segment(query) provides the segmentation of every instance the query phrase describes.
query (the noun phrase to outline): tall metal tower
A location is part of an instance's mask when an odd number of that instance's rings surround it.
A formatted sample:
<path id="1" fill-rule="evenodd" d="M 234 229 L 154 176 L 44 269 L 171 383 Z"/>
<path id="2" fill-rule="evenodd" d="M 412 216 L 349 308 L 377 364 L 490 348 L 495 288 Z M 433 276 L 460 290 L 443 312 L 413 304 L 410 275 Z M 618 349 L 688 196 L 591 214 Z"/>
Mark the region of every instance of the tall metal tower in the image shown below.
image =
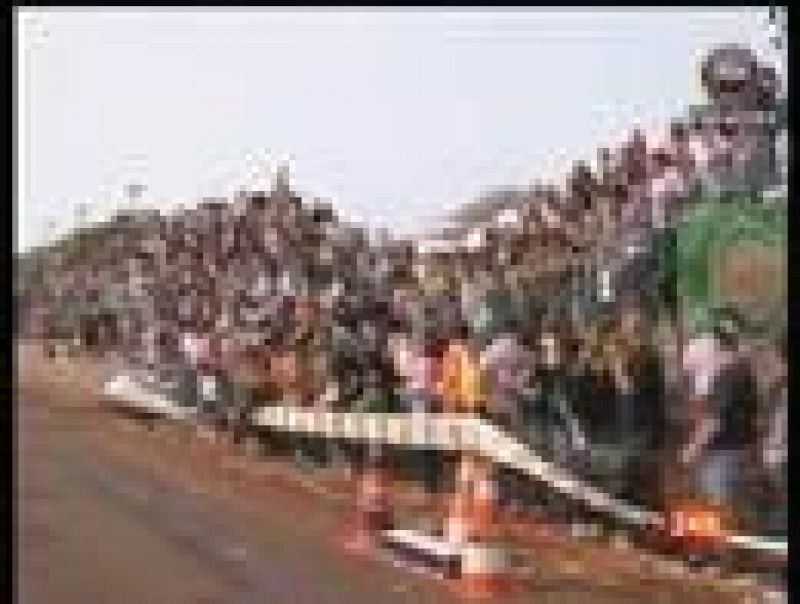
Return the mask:
<path id="1" fill-rule="evenodd" d="M 777 187 L 779 194 L 785 196 L 787 191 L 790 158 L 789 153 L 788 111 L 787 82 L 783 80 L 776 106 L 772 136 L 775 166 L 778 177 Z M 769 6 L 768 26 L 770 31 L 770 41 L 773 47 L 781 57 L 785 57 L 788 43 L 788 15 L 786 6 Z M 785 69 L 782 74 L 784 80 L 788 75 Z"/>

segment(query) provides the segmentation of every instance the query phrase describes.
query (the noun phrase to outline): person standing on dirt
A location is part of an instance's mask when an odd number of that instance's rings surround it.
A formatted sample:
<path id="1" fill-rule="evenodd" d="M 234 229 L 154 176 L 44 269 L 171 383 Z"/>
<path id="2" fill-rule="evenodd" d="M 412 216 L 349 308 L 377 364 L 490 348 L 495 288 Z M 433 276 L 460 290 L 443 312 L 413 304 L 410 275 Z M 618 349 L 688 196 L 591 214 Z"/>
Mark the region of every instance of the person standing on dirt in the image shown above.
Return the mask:
<path id="1" fill-rule="evenodd" d="M 653 476 L 658 474 L 657 469 L 663 447 L 667 417 L 666 409 L 664 372 L 653 341 L 654 327 L 636 307 L 623 307 L 617 319 L 615 329 L 615 345 L 612 350 L 611 371 L 616 392 L 615 425 L 615 439 L 627 449 L 623 488 L 627 496 L 641 503 L 652 502 L 659 486 L 651 482 Z"/>
<path id="2" fill-rule="evenodd" d="M 689 400 L 689 437 L 681 453 L 680 461 L 696 488 L 703 496 L 727 505 L 739 503 L 748 474 L 749 449 L 755 440 L 757 389 L 746 357 L 741 354 L 735 326 L 726 322 L 717 328 L 715 335 L 699 337 L 690 342 L 684 354 L 684 367 L 691 381 L 692 390 Z"/>
<path id="3" fill-rule="evenodd" d="M 522 416 L 530 440 L 555 455 L 563 462 L 583 445 L 582 434 L 576 431 L 575 416 L 571 411 L 574 403 L 573 397 L 578 393 L 575 388 L 583 380 L 575 380 L 573 376 L 579 368 L 566 353 L 568 337 L 562 323 L 552 318 L 546 318 L 535 328 L 528 330 L 525 338 L 533 351 L 532 358 L 535 363 L 528 382 L 523 403 Z"/>
<path id="4" fill-rule="evenodd" d="M 454 413 L 463 413 L 475 415 L 485 415 L 487 410 L 487 398 L 485 384 L 485 377 L 480 365 L 479 355 L 475 345 L 471 340 L 468 327 L 463 322 L 455 327 L 442 363 L 441 394 L 445 412 Z"/>
<path id="5" fill-rule="evenodd" d="M 200 410 L 207 420 L 215 424 L 219 422 L 223 404 L 222 383 L 219 367 L 220 353 L 220 344 L 218 340 L 213 334 L 206 333 L 197 337 L 199 352 L 197 366 L 199 373 Z"/>
<path id="6" fill-rule="evenodd" d="M 779 344 L 766 343 L 754 347 L 751 356 L 751 362 L 759 390 L 759 407 L 758 438 L 755 444 L 754 467 L 758 469 L 759 474 L 753 494 L 759 513 L 760 532 L 785 534 L 787 518 L 788 474 L 787 468 L 788 448 L 788 371 L 785 341 Z"/>
<path id="7" fill-rule="evenodd" d="M 764 521 L 766 532 L 781 534 L 786 534 L 788 518 L 788 401 L 788 385 L 785 377 L 772 389 L 768 402 L 767 431 L 761 443 L 760 451 L 766 476 L 766 484 L 763 492 L 768 498 L 761 507 L 766 517 Z"/>
<path id="8" fill-rule="evenodd" d="M 419 375 L 421 371 L 420 365 L 424 360 L 421 348 L 410 336 L 404 333 L 394 333 L 389 337 L 388 346 L 394 367 L 399 379 L 398 392 L 404 411 L 410 412 L 417 409 L 424 408 L 425 404 L 424 394 L 420 387 Z"/>
<path id="9" fill-rule="evenodd" d="M 519 428 L 521 424 L 521 411 L 523 391 L 530 377 L 531 357 L 528 350 L 524 348 L 512 330 L 508 329 L 504 333 L 493 339 L 481 354 L 480 364 L 486 376 L 488 392 L 492 402 L 492 415 L 498 418 L 503 425 L 511 429 Z"/>

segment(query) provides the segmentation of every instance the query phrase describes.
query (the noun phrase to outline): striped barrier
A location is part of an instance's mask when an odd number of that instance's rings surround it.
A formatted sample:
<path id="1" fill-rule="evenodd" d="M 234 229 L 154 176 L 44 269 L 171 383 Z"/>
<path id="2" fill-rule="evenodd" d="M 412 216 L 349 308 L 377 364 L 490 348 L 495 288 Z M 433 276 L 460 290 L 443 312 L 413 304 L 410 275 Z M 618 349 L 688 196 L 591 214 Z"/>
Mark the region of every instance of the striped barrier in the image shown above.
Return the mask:
<path id="1" fill-rule="evenodd" d="M 104 384 L 103 393 L 106 398 L 112 400 L 118 405 L 135 412 L 164 417 L 178 421 L 185 421 L 197 415 L 196 409 L 183 407 L 165 397 L 150 391 L 129 374 L 120 374 Z"/>
<path id="2" fill-rule="evenodd" d="M 517 439 L 480 418 L 448 414 L 434 414 L 418 412 L 389 414 L 333 412 L 303 409 L 286 406 L 267 406 L 256 411 L 251 418 L 252 426 L 296 433 L 312 434 L 320 437 L 387 444 L 401 447 L 428 448 L 449 451 L 469 451 L 482 456 L 499 465 L 519 471 L 529 477 L 543 482 L 573 500 L 581 502 L 593 510 L 604 513 L 629 526 L 641 529 L 665 529 L 665 522 L 662 514 L 638 507 L 618 499 L 546 461 Z M 160 396 L 149 393 L 124 376 L 119 376 L 106 385 L 106 395 L 116 399 L 123 399 L 132 407 L 180 420 L 192 417 L 195 413 Z M 787 558 L 788 541 L 754 536 L 729 534 L 721 537 L 721 541 L 730 548 L 764 553 L 780 558 Z"/>

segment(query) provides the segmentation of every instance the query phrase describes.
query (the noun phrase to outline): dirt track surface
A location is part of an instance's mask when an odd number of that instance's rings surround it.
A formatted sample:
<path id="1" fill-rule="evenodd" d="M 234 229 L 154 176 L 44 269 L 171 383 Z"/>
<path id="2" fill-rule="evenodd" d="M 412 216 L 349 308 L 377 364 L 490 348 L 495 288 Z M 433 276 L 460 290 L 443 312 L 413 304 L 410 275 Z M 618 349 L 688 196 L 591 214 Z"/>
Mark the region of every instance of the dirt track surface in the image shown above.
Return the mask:
<path id="1" fill-rule="evenodd" d="M 99 404 L 98 387 L 111 368 L 96 360 L 64 361 L 45 359 L 34 345 L 18 347 L 17 435 L 17 601 L 24 604 L 132 603 L 236 603 L 459 602 L 441 581 L 404 571 L 372 556 L 356 556 L 346 553 L 341 544 L 351 512 L 349 486 L 338 481 L 327 486 L 324 495 L 300 484 L 289 467 L 245 455 L 224 443 L 206 441 L 186 426 L 160 426 L 150 430 L 135 421 L 115 415 Z M 636 556 L 601 552 L 554 546 L 532 553 L 541 560 L 534 578 L 503 601 L 576 602 L 591 604 L 606 602 L 746 602 L 744 591 L 694 586 L 679 578 L 645 578 L 631 573 Z M 609 565 L 629 568 L 612 575 Z"/>

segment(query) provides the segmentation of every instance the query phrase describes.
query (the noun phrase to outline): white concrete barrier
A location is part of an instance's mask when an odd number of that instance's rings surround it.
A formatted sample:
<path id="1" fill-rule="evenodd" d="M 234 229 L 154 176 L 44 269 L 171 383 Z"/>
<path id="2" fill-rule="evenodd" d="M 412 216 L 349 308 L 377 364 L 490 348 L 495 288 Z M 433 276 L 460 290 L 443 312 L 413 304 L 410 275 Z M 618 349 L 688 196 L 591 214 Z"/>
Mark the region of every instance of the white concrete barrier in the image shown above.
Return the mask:
<path id="1" fill-rule="evenodd" d="M 196 410 L 180 406 L 169 399 L 149 391 L 137 382 L 134 378 L 127 374 L 120 374 L 104 384 L 104 395 L 120 406 L 125 407 L 133 411 L 164 417 L 180 421 L 184 421 L 196 415 Z"/>
<path id="2" fill-rule="evenodd" d="M 255 412 L 251 420 L 254 426 L 354 441 L 375 441 L 402 447 L 425 448 L 452 451 L 472 451 L 506 467 L 514 469 L 529 477 L 543 482 L 573 500 L 582 502 L 594 510 L 605 513 L 630 526 L 641 528 L 661 528 L 664 522 L 662 514 L 637 507 L 617 499 L 577 478 L 542 458 L 518 440 L 490 423 L 475 417 L 417 412 L 391 414 L 330 412 L 277 405 L 264 407 Z M 196 410 L 179 406 L 166 398 L 146 391 L 127 375 L 121 374 L 106 384 L 106 395 L 137 410 L 184 421 L 196 415 Z M 788 542 L 752 536 L 730 535 L 725 540 L 733 548 L 763 552 L 785 557 L 788 553 Z"/>
<path id="3" fill-rule="evenodd" d="M 340 415 L 345 417 L 327 419 L 327 425 L 346 426 L 345 430 L 335 431 L 335 435 L 351 440 L 374 440 L 399 446 L 422 447 L 453 451 L 470 450 L 480 454 L 500 465 L 517 470 L 530 477 L 544 482 L 571 499 L 582 502 L 594 510 L 608 514 L 627 525 L 642 528 L 662 528 L 664 515 L 619 500 L 546 461 L 517 439 L 491 424 L 478 418 L 454 415 L 418 413 L 406 414 L 359 414 L 343 413 L 326 415 Z M 255 414 L 253 420 L 255 425 L 277 429 L 315 433 L 321 436 L 334 436 L 325 428 L 326 422 L 315 422 L 312 417 L 322 412 L 296 409 L 287 410 L 277 407 L 264 407 Z M 765 552 L 778 556 L 787 556 L 789 544 L 784 540 L 777 540 L 754 536 L 730 535 L 725 538 L 726 544 L 733 548 Z"/>

